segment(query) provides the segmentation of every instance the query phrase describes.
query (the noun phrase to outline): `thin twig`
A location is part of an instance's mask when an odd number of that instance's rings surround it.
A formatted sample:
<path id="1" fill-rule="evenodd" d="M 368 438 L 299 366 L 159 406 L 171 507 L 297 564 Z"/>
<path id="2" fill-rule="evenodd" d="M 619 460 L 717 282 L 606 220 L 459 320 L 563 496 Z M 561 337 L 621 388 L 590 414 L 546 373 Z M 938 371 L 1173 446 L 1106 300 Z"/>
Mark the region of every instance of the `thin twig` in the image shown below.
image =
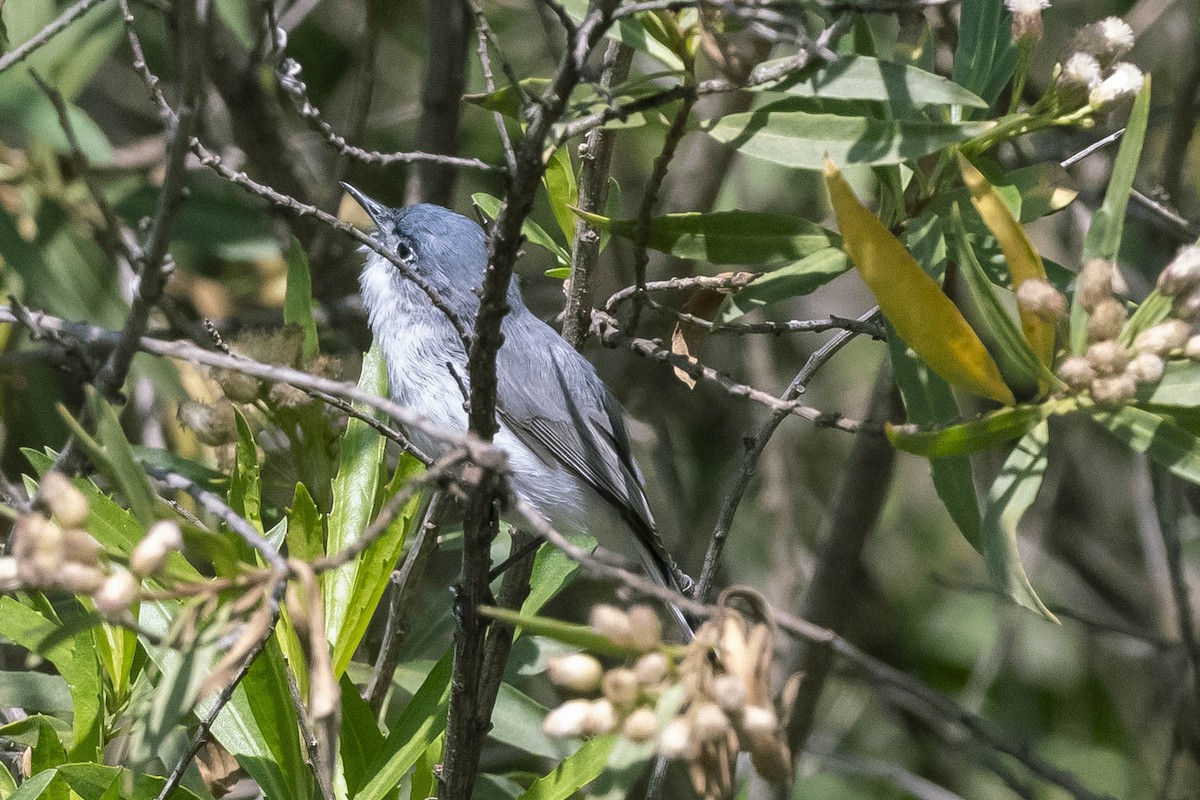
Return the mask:
<path id="1" fill-rule="evenodd" d="M 874 339 L 882 339 L 885 335 L 883 328 L 877 323 L 867 320 L 846 318 L 832 315 L 824 319 L 804 320 L 766 321 L 759 323 L 732 323 L 718 324 L 704 318 L 666 306 L 648 298 L 645 305 L 673 317 L 678 321 L 704 329 L 711 335 L 724 334 L 746 335 L 757 334 L 773 335 L 777 336 L 792 333 L 820 333 L 832 330 L 842 330 L 870 336 Z"/>
<path id="2" fill-rule="evenodd" d="M 760 277 L 760 273 L 744 272 L 736 272 L 713 276 L 687 276 L 645 283 L 644 292 L 679 291 L 696 288 L 705 289 L 726 289 L 735 290 L 743 288 L 754 280 Z M 620 303 L 632 297 L 637 290 L 637 286 L 628 286 L 612 294 L 605 303 L 604 312 L 612 314 Z"/>
<path id="3" fill-rule="evenodd" d="M 22 61 L 68 27 L 72 23 L 103 0 L 81 0 L 67 9 L 57 18 L 45 26 L 33 36 L 0 58 L 0 73 Z"/>
<path id="4" fill-rule="evenodd" d="M 476 0 L 467 0 L 476 18 L 477 42 L 477 55 L 485 83 L 485 89 L 490 94 L 496 92 L 496 85 L 488 51 L 491 31 L 483 11 Z M 493 121 L 497 131 L 505 158 L 505 163 L 510 174 L 516 171 L 516 158 L 504 115 L 499 111 L 492 111 Z M 525 103 L 526 97 L 524 88 L 519 81 L 513 86 Z M 507 62 L 497 44 L 497 56 L 500 60 L 503 68 L 507 66 Z"/>

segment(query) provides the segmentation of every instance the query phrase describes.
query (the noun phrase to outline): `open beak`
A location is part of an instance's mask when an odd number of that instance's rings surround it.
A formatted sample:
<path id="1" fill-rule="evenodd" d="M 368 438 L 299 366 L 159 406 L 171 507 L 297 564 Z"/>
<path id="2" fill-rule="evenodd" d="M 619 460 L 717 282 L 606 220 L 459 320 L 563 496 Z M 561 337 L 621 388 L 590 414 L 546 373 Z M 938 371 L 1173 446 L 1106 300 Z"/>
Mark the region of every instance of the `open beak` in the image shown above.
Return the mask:
<path id="1" fill-rule="evenodd" d="M 377 229 L 382 229 L 383 225 L 382 221 L 384 213 L 388 210 L 387 207 L 371 198 L 355 187 L 343 181 L 339 183 L 349 194 L 366 212 L 371 219 L 375 224 Z"/>

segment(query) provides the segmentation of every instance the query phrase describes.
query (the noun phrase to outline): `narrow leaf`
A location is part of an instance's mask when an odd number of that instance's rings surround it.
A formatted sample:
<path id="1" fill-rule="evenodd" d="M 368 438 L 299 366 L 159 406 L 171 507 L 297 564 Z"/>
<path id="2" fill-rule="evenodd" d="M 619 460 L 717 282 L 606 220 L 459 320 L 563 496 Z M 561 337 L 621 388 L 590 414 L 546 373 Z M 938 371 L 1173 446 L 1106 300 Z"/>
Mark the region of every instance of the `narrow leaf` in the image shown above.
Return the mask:
<path id="1" fill-rule="evenodd" d="M 306 254 L 296 237 L 292 237 L 287 260 L 287 279 L 284 306 L 284 323 L 298 325 L 303 333 L 302 357 L 307 361 L 319 353 L 319 344 L 316 323 L 313 314 L 313 302 L 311 276 Z"/>
<path id="2" fill-rule="evenodd" d="M 752 311 L 784 300 L 806 295 L 846 272 L 850 267 L 850 262 L 843 249 L 830 247 L 820 250 L 796 262 L 765 273 L 736 293 L 725 298 L 714 320 L 717 325 L 727 324 Z"/>
<path id="3" fill-rule="evenodd" d="M 856 99 L 888 102 L 898 108 L 937 104 L 952 104 L 985 109 L 989 104 L 972 92 L 946 78 L 906 64 L 881 60 L 865 55 L 847 55 L 829 64 L 823 61 L 814 69 L 806 69 L 779 83 L 767 85 L 768 89 L 801 96 L 841 99 Z M 779 59 L 762 63 L 757 69 L 768 69 L 787 60 Z"/>
<path id="4" fill-rule="evenodd" d="M 552 212 L 567 242 L 573 241 L 575 219 L 572 208 L 578 205 L 579 199 L 578 187 L 568 147 L 560 147 L 553 152 L 548 161 L 542 178 L 547 191 Z"/>
<path id="5" fill-rule="evenodd" d="M 264 531 L 261 510 L 261 472 L 258 459 L 257 446 L 251 429 L 241 410 L 235 407 L 237 438 L 234 466 L 230 479 L 228 501 L 231 508 L 254 526 L 259 533 Z"/>
<path id="6" fill-rule="evenodd" d="M 535 222 L 527 218 L 522 224 L 521 233 L 529 243 L 539 246 L 551 253 L 561 265 L 569 265 L 571 260 L 570 253 L 561 245 L 543 228 Z M 472 203 L 490 219 L 495 219 L 498 215 L 503 203 L 500 199 L 485 193 L 477 193 L 472 195 Z"/>
<path id="7" fill-rule="evenodd" d="M 1187 481 L 1200 484 L 1200 439 L 1173 422 L 1150 411 L 1132 406 L 1124 406 L 1114 409 L 1095 406 L 1087 409 L 1091 417 L 1107 428 L 1132 449 L 1144 453 L 1152 460 Z"/>
<path id="8" fill-rule="evenodd" d="M 862 205 L 847 182 L 831 161 L 826 161 L 825 173 L 833 205 L 844 240 L 844 248 L 879 304 L 883 313 L 913 350 L 938 374 L 951 383 L 1007 405 L 1015 403 L 1012 392 L 1004 382 L 994 360 L 959 311 L 902 245 L 870 211 Z"/>
<path id="9" fill-rule="evenodd" d="M 887 436 L 894 446 L 901 450 L 929 458 L 965 455 L 991 448 L 1024 435 L 1050 416 L 1068 413 L 1079 407 L 1075 399 L 1051 400 L 1040 405 L 1021 405 L 998 410 L 969 421 L 938 429 L 924 429 L 913 426 L 888 425 Z"/>
<path id="10" fill-rule="evenodd" d="M 520 800 L 566 800 L 574 795 L 598 777 L 604 770 L 617 739 L 616 735 L 608 735 L 589 740 L 572 755 L 562 761 L 554 771 L 534 781 L 526 791 L 520 796 Z"/>

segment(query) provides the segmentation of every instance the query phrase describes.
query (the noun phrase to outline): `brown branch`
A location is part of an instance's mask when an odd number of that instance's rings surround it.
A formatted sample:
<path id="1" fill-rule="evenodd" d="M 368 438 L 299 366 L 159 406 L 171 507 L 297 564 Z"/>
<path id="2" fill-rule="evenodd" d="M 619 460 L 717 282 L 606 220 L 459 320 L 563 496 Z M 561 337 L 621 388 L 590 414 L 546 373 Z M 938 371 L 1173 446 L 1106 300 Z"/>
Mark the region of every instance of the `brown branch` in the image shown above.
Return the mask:
<path id="1" fill-rule="evenodd" d="M 694 288 L 711 289 L 726 289 L 735 290 L 743 288 L 754 280 L 760 277 L 760 273 L 744 272 L 736 272 L 713 276 L 687 276 L 645 283 L 644 292 L 681 291 Z M 618 291 L 609 297 L 604 306 L 604 311 L 611 315 L 619 304 L 632 297 L 637 290 L 637 286 L 629 286 Z"/>
<path id="2" fill-rule="evenodd" d="M 477 34 L 477 55 L 484 79 L 486 91 L 490 94 L 497 90 L 488 50 L 490 41 L 497 51 L 497 57 L 507 74 L 512 69 L 509 61 L 505 58 L 497 40 L 492 32 L 485 15 L 477 0 L 467 0 L 475 17 Z M 504 115 L 499 111 L 493 111 L 492 116 L 501 144 L 509 174 L 516 172 L 516 159 Z M 513 86 L 522 99 L 522 108 L 527 106 L 527 92 L 518 80 Z"/>

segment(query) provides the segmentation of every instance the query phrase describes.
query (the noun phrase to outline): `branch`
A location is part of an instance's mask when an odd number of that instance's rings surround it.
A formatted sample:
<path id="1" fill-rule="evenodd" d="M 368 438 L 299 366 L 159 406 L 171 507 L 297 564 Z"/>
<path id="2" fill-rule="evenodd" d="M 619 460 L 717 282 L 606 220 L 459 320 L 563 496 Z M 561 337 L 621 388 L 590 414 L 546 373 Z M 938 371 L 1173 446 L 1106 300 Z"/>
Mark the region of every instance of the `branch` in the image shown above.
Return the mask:
<path id="1" fill-rule="evenodd" d="M 1191 683 L 1197 707 L 1200 707 L 1200 642 L 1196 637 L 1195 621 L 1186 576 L 1186 565 L 1184 561 L 1179 526 L 1179 497 L 1178 486 L 1172 476 L 1160 467 L 1151 466 L 1151 475 L 1160 532 L 1164 543 L 1172 593 L 1181 640 L 1191 668 Z"/>
<path id="2" fill-rule="evenodd" d="M 477 54 L 485 84 L 485 89 L 489 94 L 497 91 L 488 50 L 490 40 L 496 48 L 497 55 L 506 74 L 511 72 L 511 65 L 500 50 L 499 43 L 492 32 L 482 9 L 476 0 L 467 0 L 475 16 L 477 33 Z M 499 111 L 492 111 L 492 117 L 500 140 L 509 174 L 516 171 L 515 155 L 504 115 Z M 522 108 L 527 106 L 527 96 L 524 88 L 518 80 L 513 86 L 522 99 Z"/>
<path id="3" fill-rule="evenodd" d="M 48 24 L 32 37 L 0 58 L 0 73 L 22 61 L 53 38 L 90 9 L 98 4 L 102 0 L 80 0 L 65 11 L 57 18 Z"/>

